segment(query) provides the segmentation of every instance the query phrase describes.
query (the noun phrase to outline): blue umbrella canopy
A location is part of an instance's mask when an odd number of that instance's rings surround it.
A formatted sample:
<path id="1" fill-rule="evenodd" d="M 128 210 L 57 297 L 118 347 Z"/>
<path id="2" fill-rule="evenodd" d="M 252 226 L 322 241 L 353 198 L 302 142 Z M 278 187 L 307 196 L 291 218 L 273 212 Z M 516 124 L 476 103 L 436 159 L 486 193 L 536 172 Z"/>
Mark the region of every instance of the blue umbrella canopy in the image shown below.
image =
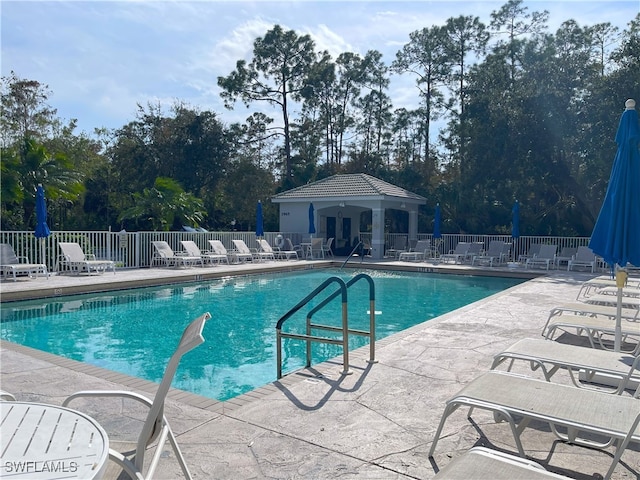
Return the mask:
<path id="1" fill-rule="evenodd" d="M 635 108 L 635 101 L 627 99 L 625 112 L 622 114 L 615 140 L 618 145 L 607 190 L 602 207 L 593 230 L 589 245 L 593 252 L 600 256 L 609 264 L 624 267 L 629 263 L 640 267 L 640 126 L 637 112 Z"/>
<path id="2" fill-rule="evenodd" d="M 259 200 L 257 204 L 256 217 L 256 236 L 259 237 L 263 237 L 264 235 L 264 231 L 263 214 L 261 201 Z"/>
<path id="3" fill-rule="evenodd" d="M 310 203 L 309 208 L 309 229 L 308 233 L 311 234 L 317 233 L 316 232 L 314 220 L 314 208 L 313 203 Z"/>
<path id="4" fill-rule="evenodd" d="M 44 238 L 48 237 L 51 233 L 49 228 L 47 224 L 47 212 L 45 199 L 43 187 L 39 184 L 36 191 L 36 228 L 34 233 L 37 238 Z"/>
<path id="5" fill-rule="evenodd" d="M 520 221 L 520 209 L 518 200 L 516 200 L 512 209 L 512 235 L 511 233 L 512 238 L 516 239 L 520 237 L 519 225 Z"/>
<path id="6" fill-rule="evenodd" d="M 439 203 L 437 203 L 435 208 L 434 223 L 433 234 L 433 238 L 440 238 L 442 237 L 441 230 L 441 211 Z"/>

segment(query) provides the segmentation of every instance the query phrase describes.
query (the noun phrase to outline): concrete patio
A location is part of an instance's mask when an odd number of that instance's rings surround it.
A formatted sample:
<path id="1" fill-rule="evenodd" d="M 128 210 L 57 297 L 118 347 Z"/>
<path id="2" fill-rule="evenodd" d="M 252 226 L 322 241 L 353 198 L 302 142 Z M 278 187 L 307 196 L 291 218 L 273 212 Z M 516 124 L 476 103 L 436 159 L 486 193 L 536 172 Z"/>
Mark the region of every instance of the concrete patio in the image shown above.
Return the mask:
<path id="1" fill-rule="evenodd" d="M 552 306 L 574 300 L 582 282 L 595 275 L 552 270 L 515 287 L 377 342 L 376 363 L 368 364 L 368 346 L 351 354 L 353 375 L 342 376 L 340 363 L 329 362 L 289 375 L 282 380 L 223 403 L 176 390 L 171 391 L 165 414 L 169 419 L 195 479 L 335 479 L 429 479 L 453 458 L 475 445 L 484 445 L 512 453 L 517 452 L 509 427 L 504 423 L 495 423 L 491 414 L 477 410 L 470 421 L 462 409 L 450 417 L 433 459 L 427 457 L 446 400 L 481 373 L 489 369 L 494 354 L 524 337 L 538 338 Z M 65 397 L 79 389 L 127 389 L 153 396 L 155 386 L 150 383 L 2 341 L 0 356 L 1 389 L 15 393 L 19 400 L 61 404 Z M 195 268 L 182 270 L 148 269 L 93 276 L 43 278 L 1 283 L 3 299 L 38 295 L 37 291 L 55 295 L 91 290 L 110 282 L 114 288 L 128 288 L 130 281 L 140 285 L 190 280 L 280 268 L 309 268 L 309 262 L 273 262 L 254 265 L 214 267 L 206 271 Z M 594 450 L 558 442 L 546 424 L 533 422 L 521 437 L 528 456 L 549 470 L 576 479 L 601 479 L 611 463 L 614 449 Z M 115 400 L 87 406 L 81 402 L 71 405 L 95 417 L 109 433 L 111 446 L 120 450 L 120 442 L 132 441 L 143 412 Z M 640 478 L 640 445 L 631 443 L 613 474 L 614 479 Z M 430 269 L 435 272 L 500 274 L 506 271 L 451 266 L 418 265 L 393 261 L 383 264 L 388 268 Z M 168 446 L 157 478 L 181 478 L 180 468 Z M 537 377 L 524 363 L 515 370 Z M 569 383 L 568 375 L 562 371 L 553 378 Z M 117 478 L 115 469 L 108 470 L 106 478 Z"/>

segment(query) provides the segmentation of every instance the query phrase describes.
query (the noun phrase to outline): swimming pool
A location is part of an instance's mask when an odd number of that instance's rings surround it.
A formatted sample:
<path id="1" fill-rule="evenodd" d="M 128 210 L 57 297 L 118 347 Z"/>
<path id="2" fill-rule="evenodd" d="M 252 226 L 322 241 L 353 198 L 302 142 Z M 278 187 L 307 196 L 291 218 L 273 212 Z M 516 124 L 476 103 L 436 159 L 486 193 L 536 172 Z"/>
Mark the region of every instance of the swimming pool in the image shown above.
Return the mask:
<path id="1" fill-rule="evenodd" d="M 225 400 L 274 381 L 276 376 L 275 326 L 278 319 L 327 278 L 337 276 L 347 280 L 359 272 L 315 269 L 301 272 L 232 277 L 205 282 L 58 298 L 41 301 L 16 302 L 4 305 L 0 313 L 0 335 L 2 339 L 144 379 L 158 382 L 183 330 L 189 321 L 206 311 L 212 314 L 204 329 L 205 343 L 184 356 L 173 383 L 174 387 L 219 400 Z M 380 339 L 520 283 L 518 279 L 416 273 L 369 271 L 376 287 L 376 338 Z M 348 313 L 351 328 L 368 330 L 369 291 L 367 282 L 359 282 L 349 289 Z M 303 341 L 283 340 L 283 370 L 288 373 L 304 365 L 305 351 Z M 305 314 L 325 297 L 320 296 L 285 323 L 283 331 L 303 333 Z M 341 308 L 339 298 L 313 317 L 321 323 L 339 325 Z M 341 348 L 333 345 L 313 344 L 314 364 L 341 355 Z M 365 345 L 367 338 L 350 336 L 350 349 Z"/>

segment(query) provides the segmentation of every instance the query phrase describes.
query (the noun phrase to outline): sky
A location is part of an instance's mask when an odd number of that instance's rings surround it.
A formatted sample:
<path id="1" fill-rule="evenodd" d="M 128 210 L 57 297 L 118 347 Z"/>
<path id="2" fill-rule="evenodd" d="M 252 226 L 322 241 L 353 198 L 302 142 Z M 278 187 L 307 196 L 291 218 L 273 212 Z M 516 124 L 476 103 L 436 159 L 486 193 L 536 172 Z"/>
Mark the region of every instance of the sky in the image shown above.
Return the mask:
<path id="1" fill-rule="evenodd" d="M 119 128 L 136 118 L 137 105 L 160 105 L 168 111 L 177 100 L 195 109 L 215 111 L 225 124 L 242 121 L 259 108 L 248 109 L 239 101 L 232 112 L 224 108 L 216 78 L 230 74 L 239 59 L 251 60 L 253 41 L 278 24 L 301 35 L 310 34 L 318 50 L 328 50 L 335 59 L 344 50 L 363 54 L 372 49 L 380 51 L 386 64 L 390 65 L 413 31 L 444 24 L 447 19 L 461 15 L 476 15 L 488 26 L 491 12 L 499 9 L 506 1 L 341 1 L 317 0 L 269 1 L 265 0 L 81 1 L 0 0 L 1 30 L 1 74 L 6 77 L 13 71 L 22 79 L 35 80 L 49 87 L 51 95 L 48 101 L 62 120 L 78 119 L 78 132 L 92 133 L 95 128 Z M 524 0 L 528 12 L 549 10 L 548 31 L 554 33 L 565 20 L 573 19 L 582 27 L 607 22 L 623 30 L 640 10 L 640 0 L 558 0 L 554 1 Z M 389 93 L 395 107 L 415 108 L 417 97 L 413 76 L 393 75 Z M 277 118 L 277 110 L 261 110 Z"/>

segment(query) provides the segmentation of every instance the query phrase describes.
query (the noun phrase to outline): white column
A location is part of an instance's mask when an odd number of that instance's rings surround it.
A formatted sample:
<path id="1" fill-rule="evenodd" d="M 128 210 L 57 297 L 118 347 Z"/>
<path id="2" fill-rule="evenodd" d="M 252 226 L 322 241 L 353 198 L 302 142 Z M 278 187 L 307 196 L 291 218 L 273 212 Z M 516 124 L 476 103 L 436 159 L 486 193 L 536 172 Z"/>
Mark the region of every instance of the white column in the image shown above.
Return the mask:
<path id="1" fill-rule="evenodd" d="M 371 255 L 373 259 L 382 259 L 384 255 L 384 230 L 385 208 L 372 208 L 372 253 Z"/>

